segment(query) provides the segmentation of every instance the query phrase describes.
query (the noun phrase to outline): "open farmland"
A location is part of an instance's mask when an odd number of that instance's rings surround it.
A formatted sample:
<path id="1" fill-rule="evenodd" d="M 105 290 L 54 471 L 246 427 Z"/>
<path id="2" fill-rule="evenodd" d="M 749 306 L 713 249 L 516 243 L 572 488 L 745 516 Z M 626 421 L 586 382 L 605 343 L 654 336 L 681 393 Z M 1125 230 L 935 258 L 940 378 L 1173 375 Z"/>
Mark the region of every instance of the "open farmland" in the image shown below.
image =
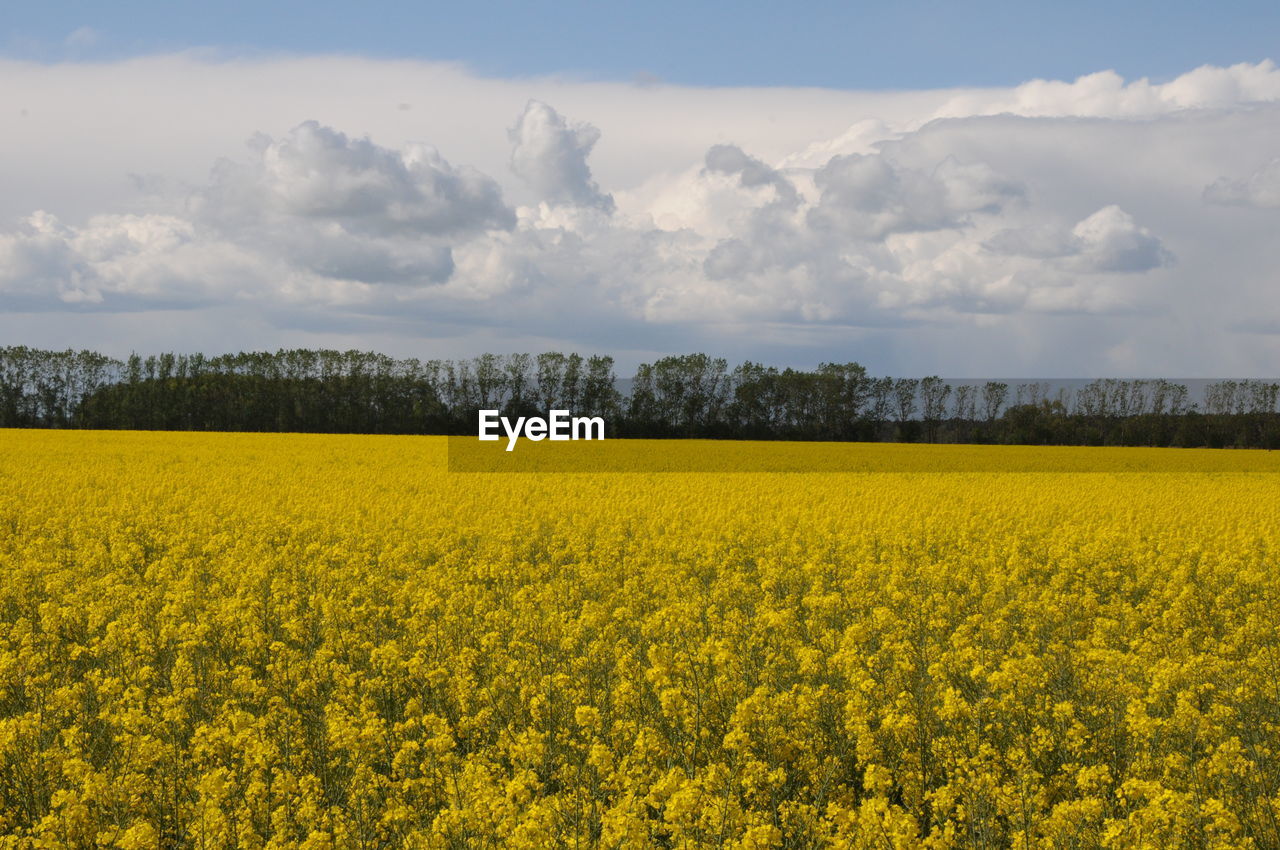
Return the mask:
<path id="1" fill-rule="evenodd" d="M 1180 450 L 1098 450 L 1099 469 L 1139 452 L 1150 472 L 450 474 L 444 438 L 0 431 L 0 829 L 5 847 L 1015 847 L 1280 847 L 1280 474 L 1270 453 L 1230 452 L 1235 472 L 1190 472 Z M 928 447 L 930 452 L 1001 452 L 1000 448 Z M 784 444 L 740 444 L 742 453 L 767 453 Z M 670 441 L 653 452 L 693 451 Z"/>

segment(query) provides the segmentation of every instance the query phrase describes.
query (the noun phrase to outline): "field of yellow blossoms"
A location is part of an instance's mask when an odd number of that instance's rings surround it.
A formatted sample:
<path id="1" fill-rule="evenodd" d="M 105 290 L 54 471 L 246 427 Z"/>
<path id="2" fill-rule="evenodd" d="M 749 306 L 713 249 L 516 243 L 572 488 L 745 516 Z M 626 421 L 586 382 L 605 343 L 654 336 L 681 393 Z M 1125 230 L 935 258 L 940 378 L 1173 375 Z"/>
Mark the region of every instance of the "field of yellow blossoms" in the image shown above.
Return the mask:
<path id="1" fill-rule="evenodd" d="M 447 471 L 444 438 L 0 431 L 0 847 L 659 848 L 1278 848 L 1280 841 L 1280 483 L 1273 454 L 1232 453 L 1245 472 L 1197 472 L 1148 454 L 1149 472 L 470 474 Z"/>

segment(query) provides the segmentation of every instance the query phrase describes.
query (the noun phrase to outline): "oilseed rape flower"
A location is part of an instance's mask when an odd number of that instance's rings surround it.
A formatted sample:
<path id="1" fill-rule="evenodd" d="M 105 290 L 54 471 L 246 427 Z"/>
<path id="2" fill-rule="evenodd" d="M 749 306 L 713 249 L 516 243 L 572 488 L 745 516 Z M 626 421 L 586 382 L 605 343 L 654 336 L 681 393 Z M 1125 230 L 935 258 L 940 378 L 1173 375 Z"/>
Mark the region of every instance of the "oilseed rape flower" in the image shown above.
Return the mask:
<path id="1" fill-rule="evenodd" d="M 1280 846 L 1280 522 L 1280 478 L 1273 455 L 1048 450 L 995 456 L 998 447 L 955 447 L 948 472 L 928 472 L 950 447 L 871 447 L 738 445 L 761 469 L 790 454 L 811 468 L 863 464 L 864 472 L 657 472 L 545 474 L 450 473 L 445 438 L 288 435 L 0 431 L 0 848 L 948 847 L 1263 848 Z M 631 453 L 703 451 L 673 442 L 626 446 Z"/>

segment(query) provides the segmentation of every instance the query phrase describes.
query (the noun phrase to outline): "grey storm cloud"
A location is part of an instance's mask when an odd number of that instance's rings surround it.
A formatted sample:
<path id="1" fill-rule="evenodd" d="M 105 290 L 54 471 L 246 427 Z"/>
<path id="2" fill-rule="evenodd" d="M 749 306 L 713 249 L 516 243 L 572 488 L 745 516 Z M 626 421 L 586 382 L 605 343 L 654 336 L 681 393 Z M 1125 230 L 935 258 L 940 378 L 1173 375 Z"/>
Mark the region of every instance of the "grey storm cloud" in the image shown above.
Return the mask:
<path id="1" fill-rule="evenodd" d="M 612 196 L 600 191 L 593 178 L 586 160 L 600 137 L 600 131 L 590 124 L 568 121 L 553 108 L 539 101 L 530 100 L 508 134 L 513 146 L 510 163 L 514 173 L 528 183 L 539 200 L 555 205 L 566 205 L 593 208 L 612 213 L 615 206 Z"/>

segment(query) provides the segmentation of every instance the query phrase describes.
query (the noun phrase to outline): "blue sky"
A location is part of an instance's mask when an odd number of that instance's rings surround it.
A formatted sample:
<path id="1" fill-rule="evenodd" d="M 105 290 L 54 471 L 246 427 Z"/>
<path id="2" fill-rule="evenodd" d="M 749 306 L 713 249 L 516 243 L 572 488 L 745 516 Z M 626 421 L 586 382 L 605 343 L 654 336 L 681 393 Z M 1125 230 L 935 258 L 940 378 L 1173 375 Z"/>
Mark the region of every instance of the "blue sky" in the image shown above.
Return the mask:
<path id="1" fill-rule="evenodd" d="M 82 1 L 9 3 L 0 26 L 0 45 L 9 56 L 43 60 L 107 58 L 211 46 L 229 51 L 345 52 L 368 56 L 460 61 L 482 76 L 503 77 L 565 73 L 586 78 L 625 80 L 650 77 L 681 85 L 813 86 L 856 89 L 883 89 L 1010 85 L 1034 78 L 1067 79 L 1109 68 L 1128 78 L 1168 79 L 1203 64 L 1226 65 L 1269 58 L 1280 32 L 1280 4 L 1272 2 L 1081 2 L 1037 3 L 1003 0 L 852 3 L 702 2 L 479 2 L 461 3 L 385 2 L 360 5 L 329 0 L 182 2 L 123 0 L 109 4 Z"/>

